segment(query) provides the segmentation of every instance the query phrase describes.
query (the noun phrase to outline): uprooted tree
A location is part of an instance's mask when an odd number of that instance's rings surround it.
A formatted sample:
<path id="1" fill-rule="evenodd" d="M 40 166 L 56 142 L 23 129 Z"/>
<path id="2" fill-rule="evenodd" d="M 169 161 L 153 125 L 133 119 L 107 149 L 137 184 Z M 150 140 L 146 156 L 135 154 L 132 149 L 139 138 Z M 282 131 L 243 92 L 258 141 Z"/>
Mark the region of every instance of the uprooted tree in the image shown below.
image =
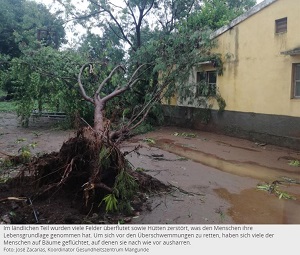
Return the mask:
<path id="1" fill-rule="evenodd" d="M 209 54 L 210 43 L 205 44 L 204 40 L 201 48 L 197 47 L 197 42 L 200 38 L 200 33 L 190 35 L 186 34 L 179 35 L 172 35 L 159 42 L 153 41 L 149 42 L 148 47 L 140 49 L 137 53 L 132 64 L 126 68 L 121 65 L 117 65 L 106 75 L 105 64 L 101 63 L 89 63 L 82 65 L 78 72 L 77 82 L 82 98 L 94 108 L 94 117 L 93 124 L 85 122 L 81 117 L 81 121 L 85 123 L 84 127 L 78 129 L 76 136 L 64 143 L 59 152 L 54 152 L 35 159 L 25 166 L 22 173 L 28 184 L 28 178 L 35 187 L 34 193 L 29 196 L 34 198 L 54 196 L 52 194 L 62 194 L 61 191 L 76 195 L 77 201 L 84 212 L 88 213 L 93 209 L 97 209 L 102 200 L 106 203 L 106 211 L 121 210 L 131 211 L 130 201 L 139 190 L 147 190 L 153 188 L 157 190 L 159 182 L 149 176 L 135 170 L 125 158 L 126 153 L 121 152 L 119 145 L 136 127 L 143 123 L 154 104 L 160 101 L 164 97 L 171 97 L 176 91 L 176 87 L 180 85 L 180 81 L 184 82 L 194 64 L 204 59 L 217 57 Z M 141 102 L 130 109 L 130 115 L 120 119 L 117 123 L 112 123 L 105 116 L 106 106 L 119 97 L 135 93 L 135 89 L 142 84 L 145 86 L 144 98 Z M 49 73 L 41 72 L 40 74 L 49 77 Z M 29 170 L 31 175 L 26 175 Z M 149 59 L 148 63 L 144 61 Z"/>
<path id="2" fill-rule="evenodd" d="M 80 205 L 84 212 L 90 212 L 93 208 L 97 208 L 101 201 L 105 202 L 107 211 L 112 211 L 117 210 L 129 212 L 131 211 L 130 201 L 139 189 L 151 189 L 151 185 L 158 184 L 151 177 L 135 171 L 125 157 L 128 152 L 124 153 L 120 151 L 119 144 L 132 130 L 143 122 L 147 115 L 153 103 L 160 98 L 157 92 L 152 99 L 136 111 L 127 121 L 122 123 L 118 128 L 111 130 L 111 125 L 109 120 L 105 118 L 105 106 L 109 101 L 131 89 L 139 82 L 141 74 L 147 68 L 147 64 L 139 65 L 131 75 L 127 75 L 125 67 L 119 65 L 114 68 L 104 80 L 97 85 L 94 91 L 89 90 L 91 95 L 86 91 L 84 81 L 87 76 L 93 75 L 95 63 L 88 63 L 81 66 L 78 76 L 78 83 L 81 95 L 85 100 L 93 105 L 94 109 L 94 122 L 92 126 L 87 123 L 84 127 L 78 129 L 76 136 L 65 142 L 59 152 L 48 154 L 34 160 L 27 165 L 22 172 L 24 178 L 27 171 L 33 171 L 33 182 L 36 187 L 36 192 L 34 196 L 39 197 L 52 194 L 61 189 L 66 190 L 70 190 L 77 194 L 82 194 L 80 200 Z M 102 92 L 105 86 L 109 86 L 110 81 L 114 75 L 120 75 L 124 83 L 117 86 L 108 94 Z"/>
<path id="3" fill-rule="evenodd" d="M 89 212 L 104 200 L 107 210 L 130 210 L 130 201 L 139 189 L 150 188 L 158 184 L 151 177 L 135 171 L 125 157 L 126 153 L 121 152 L 119 144 L 137 127 L 145 121 L 153 106 L 163 98 L 167 99 L 176 94 L 179 98 L 197 100 L 194 87 L 187 84 L 192 68 L 201 62 L 212 61 L 221 75 L 222 69 L 221 56 L 210 53 L 214 43 L 209 38 L 209 30 L 198 18 L 198 14 L 192 15 L 194 1 L 175 1 L 184 5 L 173 4 L 176 12 L 164 9 L 171 5 L 156 6 L 156 1 L 149 1 L 125 1 L 125 8 L 113 5 L 107 1 L 89 1 L 91 13 L 82 16 L 79 20 L 92 17 L 100 18 L 104 33 L 102 39 L 88 37 L 85 44 L 89 49 L 89 58 L 93 63 L 82 64 L 83 57 L 70 55 L 63 51 L 54 51 L 48 47 L 25 51 L 23 58 L 11 62 L 11 71 L 15 76 L 14 84 L 18 87 L 20 94 L 21 109 L 27 109 L 26 116 L 31 113 L 31 108 L 22 106 L 33 105 L 33 92 L 37 92 L 36 98 L 48 100 L 49 94 L 53 89 L 54 103 L 63 94 L 60 100 L 62 104 L 79 98 L 74 88 L 78 88 L 82 98 L 90 104 L 94 112 L 93 124 L 79 117 L 86 125 L 78 130 L 76 136 L 64 143 L 59 152 L 54 152 L 35 159 L 24 167 L 23 176 L 32 180 L 36 188 L 32 196 L 37 197 L 53 195 L 62 190 L 75 194 L 84 211 Z M 156 30 L 151 30 L 146 18 L 152 8 L 157 9 L 163 33 Z M 116 122 L 111 121 L 111 117 L 106 118 L 107 108 L 115 108 L 123 109 L 121 118 Z M 121 41 L 130 46 L 126 58 L 116 60 L 115 56 L 125 56 L 122 51 L 112 57 L 111 52 L 118 52 L 122 46 Z M 115 63 L 128 62 L 127 67 Z M 120 11 L 113 14 L 114 8 Z M 42 90 L 40 84 L 46 85 Z M 26 175 L 30 169 L 31 176 Z M 76 110 L 80 107 L 69 107 Z M 59 1 L 68 4 L 69 1 Z M 167 16 L 171 13 L 175 16 Z"/>
<path id="4" fill-rule="evenodd" d="M 94 108 L 94 117 L 93 124 L 89 124 L 81 117 L 81 121 L 85 123 L 84 127 L 78 129 L 76 136 L 64 143 L 59 152 L 48 154 L 34 160 L 27 165 L 22 172 L 25 179 L 27 171 L 31 171 L 31 178 L 36 188 L 33 197 L 41 197 L 55 194 L 60 190 L 69 191 L 73 194 L 79 194 L 80 207 L 87 213 L 94 209 L 104 200 L 107 211 L 131 211 L 130 202 L 139 190 L 157 189 L 165 186 L 150 176 L 134 170 L 132 166 L 126 159 L 127 152 L 121 152 L 119 144 L 127 138 L 134 129 L 144 122 L 152 107 L 164 97 L 172 96 L 176 87 L 176 82 L 185 77 L 192 66 L 195 52 L 191 49 L 182 47 L 182 43 L 176 43 L 177 48 L 172 58 L 163 54 L 167 45 L 163 41 L 161 44 L 150 47 L 148 54 L 151 53 L 161 55 L 161 59 L 153 63 L 137 64 L 135 69 L 129 73 L 124 66 L 118 65 L 112 69 L 108 75 L 101 80 L 94 78 L 98 75 L 97 67 L 98 63 L 88 63 L 81 66 L 77 81 L 82 98 Z M 152 72 L 154 77 L 150 85 L 153 92 L 146 97 L 142 104 L 135 106 L 131 111 L 131 116 L 116 123 L 112 123 L 105 115 L 106 105 L 117 97 L 123 96 L 127 93 L 133 93 L 134 88 L 144 81 L 144 75 Z M 202 52 L 201 59 L 205 57 L 209 46 L 196 50 Z M 174 61 L 180 59 L 184 62 L 174 65 Z M 93 76 L 92 85 L 89 81 Z M 190 42 L 194 45 L 194 39 Z M 141 56 L 147 53 L 141 52 Z M 115 75 L 119 77 L 114 80 Z M 184 50 L 189 51 L 188 55 Z"/>

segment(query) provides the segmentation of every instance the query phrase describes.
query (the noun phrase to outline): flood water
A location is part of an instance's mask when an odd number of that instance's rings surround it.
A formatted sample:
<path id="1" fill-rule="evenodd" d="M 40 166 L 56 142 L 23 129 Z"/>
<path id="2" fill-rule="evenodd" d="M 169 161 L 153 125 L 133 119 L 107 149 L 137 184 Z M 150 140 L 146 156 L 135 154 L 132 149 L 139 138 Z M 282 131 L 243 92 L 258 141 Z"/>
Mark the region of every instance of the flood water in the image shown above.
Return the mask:
<path id="1" fill-rule="evenodd" d="M 225 210 L 227 215 L 233 223 L 244 224 L 300 224 L 300 183 L 286 183 L 282 177 L 300 181 L 300 167 L 292 167 L 288 165 L 288 161 L 281 160 L 281 158 L 291 158 L 291 156 L 299 156 L 298 152 L 293 152 L 280 148 L 270 147 L 266 148 L 254 147 L 253 144 L 249 148 L 249 144 L 237 144 L 242 141 L 236 140 L 232 143 L 228 141 L 224 142 L 212 139 L 211 137 L 203 139 L 189 139 L 173 138 L 171 130 L 167 132 L 155 132 L 149 135 L 156 142 L 149 147 L 154 148 L 191 160 L 183 162 L 173 162 L 173 167 L 167 171 L 161 172 L 156 174 L 156 178 L 166 181 L 171 181 L 188 190 L 198 190 L 207 194 L 212 195 L 204 203 L 212 203 L 216 209 L 218 203 L 223 204 L 218 199 L 224 201 L 222 214 Z M 277 188 L 292 196 L 295 199 L 280 199 L 276 196 L 266 191 L 257 190 L 256 185 L 261 184 L 271 183 L 276 180 L 283 181 Z M 152 166 L 158 168 L 165 167 L 169 167 L 170 162 L 157 163 L 152 161 Z M 209 215 L 214 214 L 219 210 L 209 211 L 202 211 Z M 229 220 L 221 223 L 231 223 Z M 201 215 L 197 216 L 202 220 Z"/>

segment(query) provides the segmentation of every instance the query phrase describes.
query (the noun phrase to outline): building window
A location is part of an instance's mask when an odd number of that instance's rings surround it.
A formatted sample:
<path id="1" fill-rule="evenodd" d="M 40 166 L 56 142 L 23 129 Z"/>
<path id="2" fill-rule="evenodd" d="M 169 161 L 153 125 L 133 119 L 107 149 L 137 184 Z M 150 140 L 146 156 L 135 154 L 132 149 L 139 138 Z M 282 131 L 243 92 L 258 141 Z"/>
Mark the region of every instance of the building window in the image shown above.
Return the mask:
<path id="1" fill-rule="evenodd" d="M 216 88 L 217 72 L 215 71 L 204 71 L 202 72 L 197 72 L 196 82 L 197 82 L 196 92 L 196 96 L 209 96 L 216 95 Z"/>
<path id="2" fill-rule="evenodd" d="M 275 33 L 286 33 L 287 31 L 287 19 L 286 17 L 281 19 L 275 20 Z"/>
<path id="3" fill-rule="evenodd" d="M 293 64 L 293 91 L 292 89 L 293 93 L 292 98 L 296 98 L 300 99 L 300 63 L 296 63 L 298 64 Z"/>

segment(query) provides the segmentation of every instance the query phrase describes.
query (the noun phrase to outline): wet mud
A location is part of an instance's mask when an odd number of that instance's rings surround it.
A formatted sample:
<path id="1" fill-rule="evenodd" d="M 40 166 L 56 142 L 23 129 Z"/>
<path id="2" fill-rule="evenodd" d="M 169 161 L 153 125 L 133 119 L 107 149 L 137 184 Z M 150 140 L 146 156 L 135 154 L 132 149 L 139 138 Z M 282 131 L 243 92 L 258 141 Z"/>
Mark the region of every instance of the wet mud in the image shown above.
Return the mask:
<path id="1" fill-rule="evenodd" d="M 289 165 L 290 160 L 300 159 L 299 152 L 289 149 L 221 135 L 183 129 L 172 128 L 168 127 L 134 139 L 133 142 L 140 142 L 151 138 L 152 143 L 144 144 L 145 148 L 151 156 L 151 151 L 160 150 L 155 153 L 171 153 L 164 155 L 167 162 L 157 164 L 155 159 L 144 158 L 140 155 L 135 161 L 140 161 L 139 165 L 147 165 L 154 164 L 157 170 L 163 163 L 166 170 L 159 172 L 155 172 L 156 177 L 167 182 L 174 182 L 182 188 L 189 191 L 201 191 L 204 195 L 201 202 L 189 201 L 190 198 L 185 198 L 188 202 L 181 201 L 181 206 L 175 206 L 178 201 L 171 198 L 165 200 L 170 202 L 164 209 L 157 210 L 156 216 L 160 219 L 165 210 L 174 215 L 172 219 L 178 222 L 185 213 L 198 206 L 197 214 L 190 213 L 190 219 L 184 218 L 183 223 L 210 223 L 266 224 L 300 224 L 300 168 Z M 257 189 L 257 185 L 270 183 L 280 181 L 279 189 L 291 195 L 295 199 L 279 199 L 275 194 Z M 171 166 L 168 158 L 171 154 L 187 160 L 182 162 L 174 160 Z M 181 132 L 185 134 L 192 133 L 194 138 L 173 136 Z M 284 178 L 293 180 L 298 183 L 286 183 Z M 151 211 L 152 215 L 144 218 L 154 218 L 155 213 Z"/>
<path id="2" fill-rule="evenodd" d="M 258 184 L 272 183 L 277 180 L 282 181 L 284 177 L 295 181 L 300 181 L 300 167 L 289 166 L 290 160 L 300 160 L 300 152 L 285 148 L 271 145 L 256 141 L 251 141 L 210 133 L 172 127 L 162 127 L 152 132 L 136 136 L 125 142 L 122 146 L 122 151 L 131 151 L 136 145 L 142 145 L 137 153 L 130 153 L 127 158 L 133 166 L 146 173 L 173 187 L 172 192 L 160 192 L 147 198 L 149 205 L 147 209 L 132 219 L 131 223 L 150 224 L 300 224 L 300 184 L 283 182 L 279 185 L 280 189 L 293 196 L 296 200 L 280 199 L 272 193 L 256 189 Z M 15 114 L 0 114 L 0 151 L 9 154 L 16 154 L 22 145 L 35 142 L 37 146 L 31 153 L 40 154 L 47 152 L 58 151 L 63 143 L 74 135 L 74 131 L 60 130 L 49 120 L 32 121 L 32 125 L 28 130 L 19 126 Z M 194 134 L 190 137 L 180 134 Z M 18 143 L 20 139 L 24 141 Z"/>

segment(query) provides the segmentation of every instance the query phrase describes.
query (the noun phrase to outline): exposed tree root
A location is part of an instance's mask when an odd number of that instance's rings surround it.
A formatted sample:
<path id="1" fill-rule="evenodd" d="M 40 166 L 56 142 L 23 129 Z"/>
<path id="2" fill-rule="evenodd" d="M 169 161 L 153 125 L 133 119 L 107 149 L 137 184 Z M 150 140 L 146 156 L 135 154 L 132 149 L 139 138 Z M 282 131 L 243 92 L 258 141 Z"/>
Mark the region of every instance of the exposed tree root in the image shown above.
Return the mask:
<path id="1" fill-rule="evenodd" d="M 32 194 L 23 195 L 35 199 L 53 198 L 64 193 L 69 195 L 71 200 L 76 200 L 76 204 L 83 213 L 90 213 L 92 209 L 99 209 L 99 205 L 107 195 L 112 194 L 112 198 L 117 198 L 118 209 L 122 210 L 130 208 L 130 202 L 136 194 L 143 192 L 148 192 L 168 189 L 168 187 L 152 177 L 148 175 L 134 170 L 126 159 L 124 155 L 115 144 L 110 139 L 108 135 L 98 135 L 92 128 L 88 127 L 78 131 L 76 137 L 70 139 L 63 144 L 59 152 L 47 154 L 33 160 L 23 168 L 18 177 L 11 181 L 12 185 L 27 186 L 32 185 Z M 106 209 L 116 209 L 112 203 L 111 207 L 106 207 Z"/>

